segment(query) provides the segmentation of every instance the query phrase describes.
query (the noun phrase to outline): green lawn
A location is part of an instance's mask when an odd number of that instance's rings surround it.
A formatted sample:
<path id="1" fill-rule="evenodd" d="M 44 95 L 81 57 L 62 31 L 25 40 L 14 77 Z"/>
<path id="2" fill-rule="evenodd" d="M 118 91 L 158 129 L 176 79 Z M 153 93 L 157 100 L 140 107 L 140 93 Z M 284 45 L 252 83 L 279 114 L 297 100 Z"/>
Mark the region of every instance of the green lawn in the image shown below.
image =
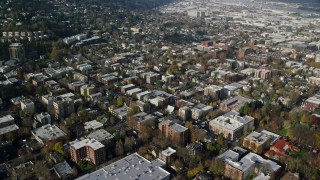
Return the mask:
<path id="1" fill-rule="evenodd" d="M 306 150 L 302 149 L 301 148 L 300 152 L 296 152 L 294 151 L 290 152 L 291 157 L 296 158 L 300 158 L 305 156 Z"/>
<path id="2" fill-rule="evenodd" d="M 286 136 L 287 132 L 287 130 L 283 128 L 281 129 L 277 132 L 277 133 L 283 136 Z"/>

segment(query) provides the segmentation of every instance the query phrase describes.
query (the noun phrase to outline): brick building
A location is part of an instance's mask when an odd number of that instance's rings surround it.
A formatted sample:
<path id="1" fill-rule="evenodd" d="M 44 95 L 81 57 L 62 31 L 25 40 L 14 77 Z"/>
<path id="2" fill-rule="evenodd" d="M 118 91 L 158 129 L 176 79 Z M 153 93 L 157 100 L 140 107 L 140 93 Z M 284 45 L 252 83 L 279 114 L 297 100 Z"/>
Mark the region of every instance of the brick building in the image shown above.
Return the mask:
<path id="1" fill-rule="evenodd" d="M 320 94 L 316 94 L 318 95 L 315 95 L 311 97 L 310 97 L 305 101 L 301 107 L 303 110 L 310 111 L 310 112 L 314 111 L 319 108 L 320 108 Z"/>
<path id="2" fill-rule="evenodd" d="M 153 122 L 155 120 L 155 116 L 151 115 L 153 114 L 148 114 L 144 112 L 139 112 L 141 113 L 138 113 L 132 116 L 128 117 L 127 121 L 128 121 L 130 127 L 138 131 L 139 133 L 141 130 L 141 126 L 142 128 L 144 124 L 145 126 L 149 121 L 150 123 Z"/>
<path id="3" fill-rule="evenodd" d="M 259 78 L 264 80 L 266 79 L 270 79 L 272 75 L 272 74 L 271 70 L 265 69 L 256 69 L 255 72 L 255 78 Z"/>
<path id="4" fill-rule="evenodd" d="M 260 132 L 257 132 L 255 131 L 250 134 L 244 138 L 243 142 L 243 146 L 246 148 L 247 148 L 256 153 L 262 153 L 267 148 L 271 145 L 275 143 L 280 137 L 280 135 L 275 134 L 271 132 L 264 130 Z"/>
<path id="5" fill-rule="evenodd" d="M 253 153 L 250 153 L 245 156 L 239 161 L 233 161 L 229 159 L 226 159 L 225 172 L 224 174 L 226 178 L 234 180 L 238 180 L 247 179 L 251 173 L 256 172 L 254 173 L 258 175 L 257 178 L 263 176 L 267 177 L 267 179 L 274 179 L 278 176 L 281 171 L 281 166 L 279 165 L 275 162 L 264 158 L 258 155 Z"/>
<path id="6" fill-rule="evenodd" d="M 185 127 L 176 123 L 174 123 L 170 120 L 166 120 L 164 121 L 159 123 L 158 127 L 160 131 L 161 134 L 170 140 L 173 141 L 174 144 L 181 145 L 185 146 L 187 144 L 188 140 L 189 132 L 188 128 Z"/>
<path id="7" fill-rule="evenodd" d="M 106 153 L 105 146 L 101 143 L 98 141 L 94 139 L 83 139 L 81 140 L 76 140 L 70 143 L 70 153 L 72 161 L 78 163 L 82 160 L 88 160 L 94 164 L 97 165 L 104 163 L 106 160 Z"/>
<path id="8" fill-rule="evenodd" d="M 176 156 L 176 150 L 171 148 L 172 147 L 168 147 L 168 148 L 160 152 L 159 153 L 159 159 L 163 161 L 167 164 L 168 164 L 174 161 L 174 160 Z"/>
<path id="9" fill-rule="evenodd" d="M 223 134 L 224 137 L 230 140 L 234 140 L 238 138 L 244 134 L 247 130 L 251 130 L 254 126 L 254 118 L 246 115 L 247 116 L 240 116 L 240 114 L 236 112 L 231 111 L 210 121 L 209 124 L 210 129 L 216 134 Z"/>

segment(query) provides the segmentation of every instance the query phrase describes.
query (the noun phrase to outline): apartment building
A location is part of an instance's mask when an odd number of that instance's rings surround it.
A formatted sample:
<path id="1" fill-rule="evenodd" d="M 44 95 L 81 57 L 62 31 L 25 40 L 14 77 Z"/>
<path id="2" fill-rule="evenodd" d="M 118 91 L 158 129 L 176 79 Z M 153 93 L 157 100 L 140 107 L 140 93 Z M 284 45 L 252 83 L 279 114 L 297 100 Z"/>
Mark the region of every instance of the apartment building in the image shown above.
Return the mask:
<path id="1" fill-rule="evenodd" d="M 88 160 L 93 163 L 93 164 L 98 165 L 105 162 L 106 160 L 106 153 L 105 146 L 101 143 L 98 141 L 94 139 L 79 139 L 81 140 L 76 140 L 72 142 L 70 142 L 70 153 L 72 161 L 78 163 L 82 160 Z"/>
<path id="2" fill-rule="evenodd" d="M 164 121 L 159 123 L 158 127 L 160 131 L 161 134 L 174 143 L 178 145 L 182 145 L 184 146 L 187 144 L 188 140 L 189 131 L 188 128 L 173 122 L 170 120 L 166 120 Z"/>
<path id="3" fill-rule="evenodd" d="M 71 97 L 62 95 L 56 97 L 54 102 L 53 103 L 54 110 L 55 116 L 56 119 L 61 118 L 62 118 L 66 117 L 75 112 L 74 105 L 74 101 Z"/>
<path id="4" fill-rule="evenodd" d="M 243 142 L 243 146 L 246 148 L 247 148 L 256 153 L 261 153 L 273 144 L 278 140 L 279 140 L 281 136 L 271 132 L 264 130 L 260 131 L 262 132 L 257 132 L 255 131 L 250 134 L 244 138 Z"/>
<path id="5" fill-rule="evenodd" d="M 240 114 L 236 112 L 231 111 L 210 121 L 209 124 L 210 129 L 216 134 L 223 134 L 224 137 L 230 140 L 234 140 L 238 138 L 244 134 L 247 130 L 249 130 L 253 129 L 254 125 L 254 118 L 246 115 L 247 116 L 240 116 Z"/>

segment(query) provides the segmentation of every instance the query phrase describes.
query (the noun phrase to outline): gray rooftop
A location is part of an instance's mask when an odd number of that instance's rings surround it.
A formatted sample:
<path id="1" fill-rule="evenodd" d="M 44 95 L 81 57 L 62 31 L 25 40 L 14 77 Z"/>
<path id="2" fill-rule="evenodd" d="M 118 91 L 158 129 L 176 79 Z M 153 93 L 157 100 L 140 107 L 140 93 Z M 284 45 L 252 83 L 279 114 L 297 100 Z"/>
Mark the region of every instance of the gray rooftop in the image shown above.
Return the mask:
<path id="1" fill-rule="evenodd" d="M 320 94 L 317 94 L 313 96 L 308 98 L 306 101 L 312 103 L 316 104 L 320 104 Z"/>
<path id="2" fill-rule="evenodd" d="M 251 117 L 246 115 L 246 116 L 241 117 L 238 113 L 231 111 L 227 113 L 212 120 L 211 120 L 209 124 L 211 125 L 215 124 L 219 126 L 221 126 L 227 129 L 234 130 L 238 129 L 242 127 L 246 124 L 254 120 L 255 119 Z"/>
<path id="3" fill-rule="evenodd" d="M 170 173 L 163 169 L 158 162 L 154 163 L 149 161 L 138 154 L 134 153 L 119 160 L 96 171 L 78 178 L 78 180 L 106 180 L 104 179 L 113 180 L 127 180 L 131 179 L 148 180 L 162 180 L 170 178 Z"/>
<path id="4" fill-rule="evenodd" d="M 53 140 L 54 140 L 61 137 L 65 136 L 66 134 L 60 129 L 55 125 L 52 125 L 48 124 L 34 130 L 33 131 L 32 133 L 39 138 L 46 141 Z"/>
<path id="5" fill-rule="evenodd" d="M 84 129 L 87 130 L 95 130 L 103 127 L 103 124 L 99 122 L 96 120 L 91 120 L 93 121 L 85 122 L 84 125 Z"/>
<path id="6" fill-rule="evenodd" d="M 12 122 L 14 122 L 14 118 L 10 115 L 7 115 L 0 118 L 0 124 L 6 124 Z"/>
<path id="7" fill-rule="evenodd" d="M 219 155 L 217 158 L 222 160 L 225 161 L 228 159 L 234 161 L 238 161 L 239 159 L 239 154 L 236 152 L 232 150 L 227 150 L 227 151 Z"/>
<path id="8" fill-rule="evenodd" d="M 70 166 L 66 161 L 64 161 L 62 162 L 55 165 L 54 164 L 54 168 L 62 179 L 65 179 L 69 177 L 70 176 L 72 176 L 73 170 Z"/>
<path id="9" fill-rule="evenodd" d="M 143 122 L 149 120 L 155 119 L 155 118 L 152 114 L 148 114 L 144 112 L 141 112 L 134 115 L 134 116 L 139 122 Z"/>
<path id="10" fill-rule="evenodd" d="M 7 126 L 6 127 L 0 128 L 0 135 L 6 134 L 6 133 L 14 131 L 19 129 L 19 127 L 15 124 Z"/>
<path id="11" fill-rule="evenodd" d="M 183 132 L 189 129 L 179 124 L 175 123 L 171 125 L 170 127 L 174 129 L 175 131 L 179 132 Z"/>
<path id="12" fill-rule="evenodd" d="M 129 111 L 129 109 L 125 104 L 124 106 L 114 110 L 112 111 L 120 116 L 126 116 Z"/>
<path id="13" fill-rule="evenodd" d="M 258 155 L 253 153 L 249 153 L 238 162 L 230 161 L 232 160 L 227 160 L 227 163 L 232 166 L 244 172 L 247 171 L 252 168 L 253 165 L 257 163 L 261 164 L 265 164 L 274 172 L 278 171 L 278 170 L 282 167 L 275 162 L 267 159 L 265 159 Z"/>
<path id="14" fill-rule="evenodd" d="M 247 102 L 249 103 L 253 101 L 254 100 L 245 97 L 239 96 L 235 96 L 233 97 L 232 97 L 222 101 L 221 103 L 226 104 L 233 104 L 230 106 L 237 106 L 242 105 Z M 234 103 L 235 102 L 237 103 Z"/>
<path id="15" fill-rule="evenodd" d="M 105 140 L 110 140 L 114 138 L 114 136 L 105 130 L 103 129 L 98 129 L 100 130 L 96 130 L 92 132 L 88 135 L 87 134 L 87 138 L 91 138 L 89 139 L 93 138 L 100 142 L 104 141 Z"/>
<path id="16" fill-rule="evenodd" d="M 84 147 L 90 147 L 95 150 L 97 150 L 104 147 L 104 145 L 98 141 L 94 139 L 86 139 L 78 140 L 77 138 L 77 140 L 70 142 L 72 148 L 73 147 L 75 149 L 80 149 Z"/>
<path id="17" fill-rule="evenodd" d="M 271 132 L 264 130 L 260 132 L 257 132 L 255 131 L 250 134 L 246 137 L 245 138 L 245 139 L 249 139 L 250 141 L 254 141 L 259 144 L 264 144 L 267 140 L 271 139 L 271 144 L 272 144 L 277 141 L 280 137 L 280 135 L 275 134 Z"/>
<path id="18" fill-rule="evenodd" d="M 128 88 L 136 86 L 133 84 L 127 84 L 129 85 L 125 85 L 120 88 Z"/>

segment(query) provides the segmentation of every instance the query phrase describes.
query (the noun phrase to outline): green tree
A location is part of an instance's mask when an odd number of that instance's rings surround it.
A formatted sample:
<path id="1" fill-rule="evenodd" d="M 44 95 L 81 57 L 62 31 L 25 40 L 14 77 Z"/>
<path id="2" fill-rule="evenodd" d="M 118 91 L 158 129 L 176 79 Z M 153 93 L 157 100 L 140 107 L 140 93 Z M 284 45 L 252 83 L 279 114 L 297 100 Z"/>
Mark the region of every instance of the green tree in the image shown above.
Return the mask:
<path id="1" fill-rule="evenodd" d="M 56 47 L 53 47 L 49 57 L 50 57 L 51 60 L 61 60 L 62 59 L 64 54 L 62 53 L 64 52 Z"/>
<path id="2" fill-rule="evenodd" d="M 122 97 L 118 97 L 117 100 L 117 106 L 122 107 L 124 104 L 124 98 Z"/>
<path id="3" fill-rule="evenodd" d="M 124 148 L 126 152 L 128 152 L 132 151 L 135 144 L 135 139 L 132 137 L 126 137 L 125 139 Z"/>
<path id="4" fill-rule="evenodd" d="M 311 117 L 307 114 L 306 113 L 302 115 L 300 122 L 302 124 L 306 124 L 307 125 L 311 123 Z"/>
<path id="5" fill-rule="evenodd" d="M 215 175 L 219 176 L 223 176 L 224 174 L 225 169 L 225 165 L 223 161 L 220 159 L 213 159 L 210 164 L 209 170 Z"/>
<path id="6" fill-rule="evenodd" d="M 63 145 L 63 143 L 61 142 L 57 142 L 54 146 L 54 150 L 64 156 L 65 155 L 65 151 Z"/>
<path id="7" fill-rule="evenodd" d="M 198 166 L 194 168 L 189 170 L 187 173 L 188 178 L 191 178 L 200 173 L 203 173 L 205 171 L 203 166 L 204 165 L 200 164 Z"/>

